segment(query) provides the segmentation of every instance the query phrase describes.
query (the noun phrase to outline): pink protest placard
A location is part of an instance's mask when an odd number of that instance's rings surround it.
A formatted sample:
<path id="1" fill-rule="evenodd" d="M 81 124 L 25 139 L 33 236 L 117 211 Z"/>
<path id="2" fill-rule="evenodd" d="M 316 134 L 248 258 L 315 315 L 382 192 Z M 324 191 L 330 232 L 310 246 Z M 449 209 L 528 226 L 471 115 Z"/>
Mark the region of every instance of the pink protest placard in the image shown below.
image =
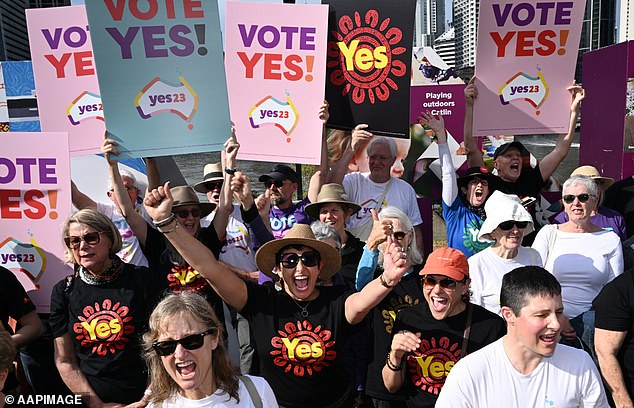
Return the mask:
<path id="1" fill-rule="evenodd" d="M 41 126 L 42 131 L 69 132 L 70 154 L 74 156 L 98 153 L 104 134 L 105 126 L 99 87 L 93 60 L 92 46 L 85 6 L 75 6 L 26 10 L 29 38 Z"/>
<path id="2" fill-rule="evenodd" d="M 70 185 L 70 171 L 67 133 L 25 133 L 13 132 L 4 134 L 0 141 L 0 247 L 0 265 L 14 273 L 29 295 L 40 313 L 49 313 L 51 288 L 73 270 L 63 262 L 64 250 L 61 234 L 61 226 L 71 212 Z"/>
<path id="3" fill-rule="evenodd" d="M 318 117 L 319 108 L 324 98 L 328 7 L 324 5 L 300 5 L 228 2 L 226 14 L 225 49 L 225 61 L 231 118 L 234 123 L 241 146 L 239 158 L 245 160 L 318 164 L 320 159 L 322 124 Z"/>
<path id="4" fill-rule="evenodd" d="M 497 0 L 481 0 L 476 61 L 476 71 L 478 94 L 474 107 L 473 133 L 477 136 L 504 134 L 535 134 L 564 133 L 568 131 L 570 96 L 566 89 L 573 81 L 586 0 L 544 2 L 535 0 L 512 2 Z"/>

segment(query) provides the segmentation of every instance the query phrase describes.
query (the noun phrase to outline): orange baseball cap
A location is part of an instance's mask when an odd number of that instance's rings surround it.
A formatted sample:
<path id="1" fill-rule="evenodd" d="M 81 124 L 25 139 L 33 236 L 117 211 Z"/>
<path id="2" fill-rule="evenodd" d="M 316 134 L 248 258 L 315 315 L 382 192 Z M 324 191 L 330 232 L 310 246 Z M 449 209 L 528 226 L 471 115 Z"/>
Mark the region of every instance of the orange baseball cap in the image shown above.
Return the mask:
<path id="1" fill-rule="evenodd" d="M 456 249 L 446 247 L 442 247 L 432 252 L 427 259 L 424 267 L 419 273 L 419 275 L 443 275 L 459 281 L 469 277 L 469 266 L 466 256 L 460 251 Z"/>

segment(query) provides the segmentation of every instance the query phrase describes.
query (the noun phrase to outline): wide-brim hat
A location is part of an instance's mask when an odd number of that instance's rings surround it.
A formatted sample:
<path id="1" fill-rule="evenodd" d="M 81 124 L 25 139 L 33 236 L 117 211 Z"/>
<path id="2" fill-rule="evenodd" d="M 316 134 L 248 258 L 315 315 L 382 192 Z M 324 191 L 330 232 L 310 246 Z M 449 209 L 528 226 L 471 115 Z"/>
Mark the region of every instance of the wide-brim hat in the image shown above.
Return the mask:
<path id="1" fill-rule="evenodd" d="M 322 186 L 317 197 L 317 201 L 306 206 L 304 210 L 306 214 L 315 219 L 319 219 L 319 209 L 321 205 L 334 203 L 341 205 L 352 210 L 352 214 L 354 214 L 360 210 L 361 206 L 353 202 L 349 201 L 349 196 L 346 194 L 342 185 L 335 183 L 329 183 Z"/>
<path id="2" fill-rule="evenodd" d="M 198 205 L 201 210 L 201 218 L 206 216 L 212 212 L 215 208 L 216 204 L 205 202 L 206 203 L 201 203 L 196 193 L 191 186 L 176 186 L 170 189 L 173 199 L 173 208 L 175 209 L 178 207 L 188 205 Z"/>
<path id="3" fill-rule="evenodd" d="M 524 236 L 530 233 L 534 230 L 532 216 L 524 207 L 520 199 L 517 195 L 503 193 L 500 191 L 495 191 L 486 202 L 485 207 L 486 218 L 482 225 L 478 234 L 478 240 L 482 242 L 493 242 L 495 241 L 490 234 L 502 223 L 508 221 L 528 222 L 527 226 L 524 230 Z"/>
<path id="4" fill-rule="evenodd" d="M 326 243 L 315 239 L 315 237 L 309 225 L 305 224 L 295 224 L 287 233 L 283 238 L 267 242 L 256 252 L 255 259 L 258 269 L 263 273 L 276 281 L 277 275 L 272 271 L 276 266 L 276 254 L 283 248 L 289 246 L 297 245 L 309 247 L 319 252 L 323 266 L 319 275 L 322 280 L 327 280 L 340 270 L 341 258 L 337 249 Z"/>
<path id="5" fill-rule="evenodd" d="M 222 167 L 221 163 L 211 163 L 205 165 L 203 171 L 203 180 L 193 185 L 194 190 L 204 194 L 208 192 L 208 188 L 206 188 L 205 184 L 211 182 L 224 181 L 224 176 Z"/>
<path id="6" fill-rule="evenodd" d="M 263 175 L 259 177 L 259 182 L 265 182 L 270 179 L 278 181 L 282 181 L 288 179 L 292 182 L 298 182 L 299 179 L 297 174 L 291 167 L 282 164 L 278 164 L 268 173 Z"/>
<path id="7" fill-rule="evenodd" d="M 600 172 L 593 166 L 588 165 L 584 165 L 577 168 L 571 173 L 571 176 L 580 175 L 586 176 L 591 178 L 604 190 L 611 186 L 614 182 L 614 178 L 605 177 L 601 176 Z"/>
<path id="8" fill-rule="evenodd" d="M 471 179 L 475 178 L 475 177 L 486 180 L 490 182 L 492 179 L 492 175 L 489 171 L 485 166 L 475 166 L 467 169 L 457 180 L 458 186 L 461 187 L 467 185 Z"/>
<path id="9" fill-rule="evenodd" d="M 517 141 L 512 141 L 514 142 L 510 142 L 503 144 L 496 149 L 493 156 L 495 160 L 499 156 L 504 154 L 510 149 L 514 148 L 518 150 L 523 157 L 527 151 L 523 144 Z"/>
<path id="10" fill-rule="evenodd" d="M 466 256 L 459 250 L 447 247 L 443 247 L 435 250 L 429 255 L 423 268 L 419 273 L 419 275 L 440 275 L 449 277 L 457 281 L 461 281 L 464 279 L 469 277 L 469 265 Z"/>

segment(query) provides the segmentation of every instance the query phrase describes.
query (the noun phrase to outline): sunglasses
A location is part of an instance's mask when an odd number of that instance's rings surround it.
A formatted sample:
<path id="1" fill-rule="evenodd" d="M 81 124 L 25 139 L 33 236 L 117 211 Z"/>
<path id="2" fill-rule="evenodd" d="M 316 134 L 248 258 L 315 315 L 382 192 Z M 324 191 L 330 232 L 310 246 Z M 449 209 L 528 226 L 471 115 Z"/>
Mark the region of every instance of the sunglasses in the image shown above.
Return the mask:
<path id="1" fill-rule="evenodd" d="M 437 284 L 439 284 L 441 288 L 448 289 L 454 289 L 458 283 L 466 283 L 466 278 L 460 281 L 450 278 L 437 279 L 429 275 L 424 275 L 422 278 L 422 282 L 424 286 L 434 286 Z"/>
<path id="2" fill-rule="evenodd" d="M 71 249 L 78 249 L 82 241 L 91 246 L 96 245 L 100 242 L 100 235 L 105 232 L 91 232 L 81 236 L 72 236 L 64 237 L 64 242 L 67 247 Z"/>
<path id="3" fill-rule="evenodd" d="M 185 349 L 190 350 L 200 349 L 204 343 L 204 336 L 211 334 L 217 334 L 218 328 L 216 327 L 212 327 L 203 332 L 190 335 L 178 340 L 155 341 L 152 343 L 152 347 L 159 356 L 168 356 L 175 352 L 176 346 L 180 343 Z"/>
<path id="4" fill-rule="evenodd" d="M 320 256 L 319 252 L 315 251 L 308 251 L 310 252 L 305 252 L 300 255 L 294 253 L 290 253 L 282 254 L 279 258 L 279 263 L 281 263 L 284 268 L 289 269 L 294 269 L 297 265 L 300 260 L 305 267 L 313 267 L 318 265 L 320 261 Z"/>
<path id="5" fill-rule="evenodd" d="M 507 231 L 511 230 L 515 225 L 518 229 L 523 229 L 527 227 L 528 223 L 527 221 L 506 221 L 501 223 L 497 226 L 503 231 Z"/>
<path id="6" fill-rule="evenodd" d="M 286 180 L 277 180 L 269 179 L 264 182 L 264 184 L 265 188 L 269 189 L 270 188 L 274 185 L 275 187 L 280 188 L 284 185 L 284 181 Z"/>
<path id="7" fill-rule="evenodd" d="M 177 210 L 172 212 L 178 217 L 183 219 L 187 218 L 191 213 L 192 217 L 196 218 L 201 216 L 201 210 L 198 208 L 197 208 L 189 210 L 187 209 Z"/>
<path id="8" fill-rule="evenodd" d="M 565 195 L 562 197 L 563 201 L 567 204 L 571 204 L 575 199 L 576 198 L 580 201 L 578 202 L 584 203 L 588 201 L 590 199 L 591 195 L 587 193 L 581 193 L 583 194 L 575 195 L 569 194 Z"/>
<path id="9" fill-rule="evenodd" d="M 395 231 L 397 232 L 393 232 L 393 235 L 394 239 L 399 240 L 399 241 L 405 238 L 408 234 L 408 232 L 400 231 Z"/>
<path id="10" fill-rule="evenodd" d="M 206 190 L 211 191 L 218 189 L 219 190 L 222 188 L 223 182 L 207 182 L 209 183 L 205 183 L 204 186 Z"/>

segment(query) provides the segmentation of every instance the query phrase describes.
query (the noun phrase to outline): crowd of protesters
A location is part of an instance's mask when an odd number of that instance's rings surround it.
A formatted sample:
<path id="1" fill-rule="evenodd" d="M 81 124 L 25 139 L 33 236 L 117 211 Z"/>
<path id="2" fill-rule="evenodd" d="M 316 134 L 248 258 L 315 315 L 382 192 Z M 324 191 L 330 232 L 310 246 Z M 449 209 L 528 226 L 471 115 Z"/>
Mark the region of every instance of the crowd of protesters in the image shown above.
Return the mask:
<path id="1" fill-rule="evenodd" d="M 472 80 L 465 89 L 466 107 L 464 140 L 469 168 L 457 175 L 442 118 L 422 111 L 420 118 L 435 134 L 442 174 L 442 215 L 447 227 L 448 246 L 431 251 L 432 242 L 423 243 L 422 219 L 415 191 L 400 175 L 398 144 L 393 139 L 374 135 L 365 123 L 348 132 L 326 132 L 330 106 L 324 101 L 315 111 L 323 123 L 321 164 L 310 180 L 307 197 L 294 197 L 301 177 L 290 167 L 280 163 L 259 178 L 265 193 L 255 196 L 249 178 L 235 167 L 240 145 L 234 131 L 227 140 L 221 162 L 204 165 L 202 180 L 189 187 L 162 182 L 156 162 L 147 159 L 148 189 L 142 192 L 133 174 L 119 170 L 117 142 L 106 137 L 102 147 L 109 171 L 109 203 L 96 203 L 73 184 L 72 201 L 78 211 L 64 222 L 61 235 L 73 273 L 53 287 L 50 314 L 42 323 L 24 290 L 10 272 L 0 268 L 0 310 L 3 324 L 0 333 L 0 381 L 6 394 L 18 394 L 29 387 L 32 393 L 79 394 L 86 407 L 179 407 L 190 406 L 315 408 L 334 407 L 452 407 L 601 406 L 631 407 L 634 388 L 634 285 L 624 245 L 634 229 L 629 227 L 629 196 L 615 190 L 628 187 L 600 175 L 593 166 L 580 166 L 562 186 L 562 211 L 548 227 L 537 223 L 534 201 L 568 152 L 585 90 L 573 84 L 569 133 L 560 136 L 554 149 L 531 168 L 523 159 L 526 149 L 518 140 L 500 145 L 494 152 L 493 168 L 487 168 L 471 130 L 476 87 Z M 239 364 L 229 359 L 228 330 L 236 330 Z M 32 355 L 28 349 L 39 337 L 44 351 Z M 20 361 L 21 372 L 13 371 L 13 361 Z"/>

